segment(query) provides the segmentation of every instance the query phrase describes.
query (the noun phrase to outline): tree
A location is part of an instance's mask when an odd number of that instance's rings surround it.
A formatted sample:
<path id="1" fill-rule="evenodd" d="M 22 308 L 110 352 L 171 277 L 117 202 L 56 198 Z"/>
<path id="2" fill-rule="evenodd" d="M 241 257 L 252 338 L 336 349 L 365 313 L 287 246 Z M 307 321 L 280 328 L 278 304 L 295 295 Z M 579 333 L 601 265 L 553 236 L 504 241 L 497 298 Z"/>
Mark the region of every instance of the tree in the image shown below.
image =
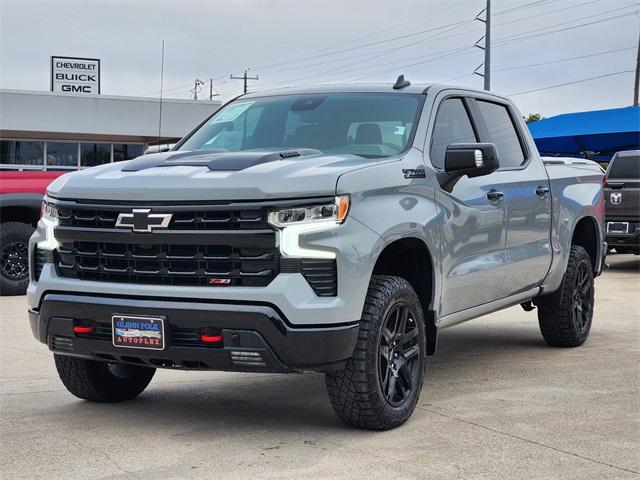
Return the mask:
<path id="1" fill-rule="evenodd" d="M 544 118 L 541 114 L 537 113 L 529 113 L 528 115 L 523 117 L 525 121 L 527 124 L 536 122 Z"/>

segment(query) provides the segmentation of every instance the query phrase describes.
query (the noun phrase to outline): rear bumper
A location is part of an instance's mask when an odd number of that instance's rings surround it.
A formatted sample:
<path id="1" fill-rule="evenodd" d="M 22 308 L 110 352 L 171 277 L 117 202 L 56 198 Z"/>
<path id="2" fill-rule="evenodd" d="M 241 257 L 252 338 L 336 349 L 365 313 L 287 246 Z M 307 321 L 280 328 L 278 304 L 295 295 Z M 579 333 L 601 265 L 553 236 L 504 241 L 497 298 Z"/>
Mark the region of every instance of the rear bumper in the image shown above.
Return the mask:
<path id="1" fill-rule="evenodd" d="M 285 372 L 304 370 L 330 370 L 341 366 L 352 354 L 358 334 L 358 322 L 318 328 L 313 327 L 295 328 L 273 306 L 223 303 L 172 301 L 56 293 L 47 293 L 43 298 L 39 308 L 28 310 L 33 335 L 56 353 L 98 360 L 131 363 L 163 368 L 240 371 Z M 117 314 L 165 316 L 165 350 L 115 347 L 111 335 L 111 316 Z M 198 331 L 204 328 L 222 329 L 223 343 L 216 346 L 201 344 Z M 89 335 L 73 333 L 74 320 L 91 319 L 101 328 Z"/>
<path id="2" fill-rule="evenodd" d="M 621 246 L 635 247 L 640 246 L 640 223 L 637 219 L 633 220 L 626 218 L 606 217 L 605 222 L 606 240 L 610 248 L 615 248 L 616 245 Z M 612 222 L 619 223 L 621 222 L 630 224 L 628 233 L 614 232 L 609 232 L 609 224 Z"/>

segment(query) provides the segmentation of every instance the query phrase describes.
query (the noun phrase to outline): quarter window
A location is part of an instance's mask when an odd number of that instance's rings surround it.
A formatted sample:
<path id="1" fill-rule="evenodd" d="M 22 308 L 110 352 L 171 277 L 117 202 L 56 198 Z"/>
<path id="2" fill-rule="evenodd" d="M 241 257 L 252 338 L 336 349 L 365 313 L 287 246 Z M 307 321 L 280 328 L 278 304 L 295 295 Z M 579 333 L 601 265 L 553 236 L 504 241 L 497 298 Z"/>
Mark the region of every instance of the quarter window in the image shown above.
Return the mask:
<path id="1" fill-rule="evenodd" d="M 460 98 L 450 98 L 443 101 L 438 110 L 435 122 L 430 151 L 430 156 L 433 166 L 444 171 L 444 161 L 446 150 L 448 145 L 454 143 L 473 143 L 477 142 L 477 138 L 463 102 Z"/>
<path id="2" fill-rule="evenodd" d="M 486 101 L 478 100 L 477 102 L 480 112 L 488 130 L 490 142 L 495 144 L 501 168 L 517 167 L 523 164 L 525 158 L 523 150 L 511 116 L 506 106 Z"/>

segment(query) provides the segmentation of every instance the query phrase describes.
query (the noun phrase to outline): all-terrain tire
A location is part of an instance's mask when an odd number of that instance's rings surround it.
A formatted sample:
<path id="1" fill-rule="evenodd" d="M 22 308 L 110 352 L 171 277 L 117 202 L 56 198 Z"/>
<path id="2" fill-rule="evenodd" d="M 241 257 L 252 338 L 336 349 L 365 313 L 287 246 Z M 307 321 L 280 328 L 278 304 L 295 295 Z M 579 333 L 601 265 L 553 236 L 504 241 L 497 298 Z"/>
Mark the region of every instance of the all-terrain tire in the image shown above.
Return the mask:
<path id="1" fill-rule="evenodd" d="M 68 391 L 77 397 L 88 401 L 112 403 L 133 399 L 145 390 L 155 373 L 155 368 L 135 365 L 121 364 L 115 364 L 54 354 L 55 364 L 60 378 Z"/>
<path id="2" fill-rule="evenodd" d="M 336 413 L 345 423 L 358 428 L 377 430 L 386 430 L 397 427 L 405 422 L 415 409 L 423 385 L 426 356 L 426 339 L 424 315 L 420 301 L 411 285 L 404 278 L 374 275 L 370 283 L 359 327 L 359 334 L 353 355 L 343 369 L 326 373 L 326 384 L 330 400 Z M 402 366 L 398 367 L 388 360 L 386 355 L 392 356 L 394 349 L 403 357 L 402 343 L 399 348 L 392 342 L 385 344 L 391 335 L 389 320 L 397 309 L 406 308 L 410 313 L 405 316 L 405 329 L 400 331 L 413 338 L 402 342 L 411 348 L 411 363 L 407 360 L 406 376 L 401 375 Z M 391 377 L 389 369 L 394 369 L 397 375 L 392 388 L 400 388 L 404 401 L 393 404 L 394 394 L 391 401 L 385 396 L 384 387 L 388 394 Z M 405 395 L 406 379 L 410 372 L 412 390 Z M 398 312 L 398 323 L 402 313 Z"/>
<path id="3" fill-rule="evenodd" d="M 31 236 L 35 230 L 30 224 L 19 222 L 8 222 L 4 223 L 0 223 L 0 296 L 17 295 L 25 294 L 29 281 L 28 258 L 28 244 Z"/>
<path id="4" fill-rule="evenodd" d="M 594 300 L 594 279 L 591 259 L 585 249 L 580 246 L 572 245 L 570 252 L 568 265 L 564 276 L 561 291 L 557 292 L 557 301 L 539 303 L 538 316 L 541 333 L 547 343 L 553 346 L 564 347 L 575 347 L 583 344 L 588 337 L 592 323 Z"/>

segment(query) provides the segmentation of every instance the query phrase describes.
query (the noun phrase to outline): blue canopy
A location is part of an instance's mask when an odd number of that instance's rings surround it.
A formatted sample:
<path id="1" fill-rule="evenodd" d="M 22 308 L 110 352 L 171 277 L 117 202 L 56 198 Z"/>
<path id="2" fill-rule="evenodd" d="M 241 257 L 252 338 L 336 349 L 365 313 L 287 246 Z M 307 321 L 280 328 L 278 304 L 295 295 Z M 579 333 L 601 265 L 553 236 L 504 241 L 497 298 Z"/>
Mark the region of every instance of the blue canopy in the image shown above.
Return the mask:
<path id="1" fill-rule="evenodd" d="M 529 124 L 529 128 L 541 155 L 585 157 L 585 152 L 589 158 L 609 160 L 616 151 L 640 149 L 640 107 L 627 107 L 623 108 L 563 114 L 545 119 Z"/>

